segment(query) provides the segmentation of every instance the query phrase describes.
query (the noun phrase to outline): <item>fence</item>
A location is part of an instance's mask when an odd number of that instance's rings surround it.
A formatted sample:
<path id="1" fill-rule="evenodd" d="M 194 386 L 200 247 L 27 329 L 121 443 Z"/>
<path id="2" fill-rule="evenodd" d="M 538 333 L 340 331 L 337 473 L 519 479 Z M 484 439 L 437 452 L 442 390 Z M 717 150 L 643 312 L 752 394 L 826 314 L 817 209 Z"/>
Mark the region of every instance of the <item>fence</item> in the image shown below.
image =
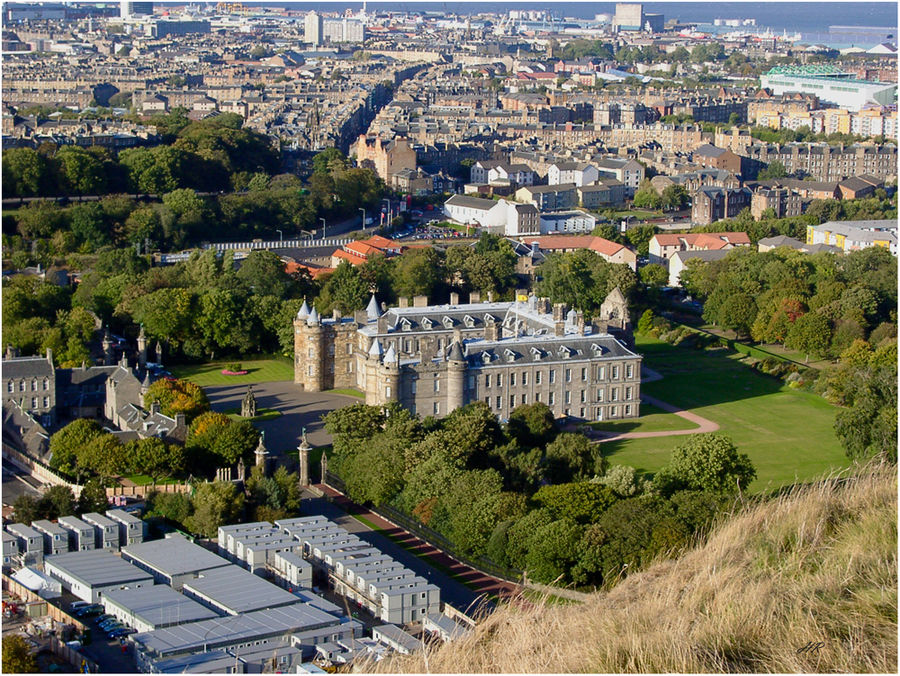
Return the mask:
<path id="1" fill-rule="evenodd" d="M 85 628 L 84 624 L 61 609 L 51 603 L 6 574 L 2 574 L 2 586 L 3 590 L 12 593 L 27 602 L 38 601 L 46 602 L 47 612 L 48 616 L 54 620 L 61 623 L 73 625 L 78 632 L 83 632 Z"/>
<path id="2" fill-rule="evenodd" d="M 716 338 L 722 346 L 737 352 L 762 360 L 770 358 L 804 368 L 808 368 L 808 364 L 802 363 L 781 355 L 776 354 L 757 347 L 748 345 L 733 339 L 728 338 L 704 329 L 683 324 L 678 324 L 690 330 Z"/>
<path id="3" fill-rule="evenodd" d="M 107 497 L 124 496 L 145 498 L 150 492 L 155 491 L 163 493 L 189 493 L 192 488 L 191 484 L 148 484 L 139 486 L 123 486 L 107 487 L 106 490 Z"/>
<path id="4" fill-rule="evenodd" d="M 74 666 L 79 671 L 84 673 L 85 669 L 90 673 L 99 673 L 99 666 L 95 662 L 76 650 L 68 646 L 53 635 L 48 638 L 48 646 L 52 653 L 61 657 Z"/>
<path id="5" fill-rule="evenodd" d="M 341 247 L 353 241 L 349 238 L 312 239 L 304 238 L 300 239 L 265 241 L 257 241 L 232 243 L 212 243 L 203 245 L 203 249 L 212 249 L 218 252 L 223 252 L 229 250 L 237 251 L 244 250 L 263 250 L 283 248 L 296 248 Z"/>
<path id="6" fill-rule="evenodd" d="M 522 572 L 517 570 L 505 568 L 484 557 L 472 558 L 459 552 L 455 545 L 443 535 L 402 512 L 388 505 L 377 506 L 371 509 L 387 520 L 404 529 L 463 564 L 497 578 L 517 584 L 522 576 Z M 346 495 L 345 483 L 338 476 L 330 472 L 326 472 L 326 484 Z"/>
<path id="7" fill-rule="evenodd" d="M 4 442 L 2 446 L 2 454 L 4 458 L 27 472 L 37 480 L 53 485 L 61 485 L 69 487 L 77 499 L 79 497 L 84 486 L 69 481 L 41 461 L 27 454 L 21 452 Z"/>

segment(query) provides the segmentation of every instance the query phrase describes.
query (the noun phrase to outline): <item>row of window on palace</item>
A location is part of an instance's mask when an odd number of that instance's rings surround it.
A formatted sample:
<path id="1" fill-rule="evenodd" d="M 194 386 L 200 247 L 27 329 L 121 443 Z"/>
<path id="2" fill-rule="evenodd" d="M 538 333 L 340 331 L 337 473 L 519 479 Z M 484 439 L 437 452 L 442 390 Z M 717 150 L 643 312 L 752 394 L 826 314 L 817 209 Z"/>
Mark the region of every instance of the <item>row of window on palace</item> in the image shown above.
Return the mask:
<path id="1" fill-rule="evenodd" d="M 40 389 L 47 392 L 50 388 L 48 378 L 44 378 L 41 383 L 36 379 L 32 379 L 30 382 L 30 391 L 39 391 L 39 384 L 41 385 Z M 23 392 L 28 391 L 28 382 L 23 379 L 18 382 L 18 391 Z M 15 383 L 12 379 L 7 381 L 6 389 L 8 393 L 16 392 Z"/>
<path id="2" fill-rule="evenodd" d="M 596 420 L 618 418 L 620 414 L 624 417 L 632 416 L 632 404 L 627 404 L 620 406 L 615 404 L 608 406 L 583 406 L 577 409 L 579 417 L 586 418 L 591 410 L 591 417 Z M 500 413 L 504 411 L 504 396 L 485 397 L 484 401 L 493 411 Z M 518 405 L 528 405 L 528 396 L 523 394 L 520 399 L 515 395 L 509 395 L 509 405 L 505 413 L 510 413 Z M 440 401 L 433 401 L 431 414 L 438 416 L 445 412 Z M 416 403 L 409 403 L 410 410 L 413 414 L 417 413 Z M 555 404 L 553 393 L 551 393 L 547 404 L 551 406 Z M 563 410 L 566 416 L 572 415 L 572 409 L 568 407 Z M 565 403 L 570 404 L 570 393 L 566 392 Z M 386 388 L 386 396 L 390 398 L 390 388 Z M 535 396 L 535 401 L 540 402 L 541 398 L 539 394 Z"/>

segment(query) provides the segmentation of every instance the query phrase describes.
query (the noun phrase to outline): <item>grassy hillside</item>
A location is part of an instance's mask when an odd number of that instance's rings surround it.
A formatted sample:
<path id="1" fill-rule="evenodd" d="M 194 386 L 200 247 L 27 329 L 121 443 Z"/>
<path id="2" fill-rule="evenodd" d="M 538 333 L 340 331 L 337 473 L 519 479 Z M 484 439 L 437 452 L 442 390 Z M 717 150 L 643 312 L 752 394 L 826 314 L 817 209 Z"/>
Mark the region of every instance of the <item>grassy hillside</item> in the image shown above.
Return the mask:
<path id="1" fill-rule="evenodd" d="M 721 524 L 703 544 L 672 560 L 659 562 L 607 592 L 595 594 L 584 604 L 560 605 L 522 603 L 505 606 L 486 619 L 471 636 L 420 655 L 385 660 L 372 668 L 381 672 L 532 672 L 897 672 L 897 467 L 873 467 L 849 479 L 830 479 L 795 490 L 779 498 L 745 508 Z M 818 650 L 797 651 L 810 642 L 822 643 Z"/>

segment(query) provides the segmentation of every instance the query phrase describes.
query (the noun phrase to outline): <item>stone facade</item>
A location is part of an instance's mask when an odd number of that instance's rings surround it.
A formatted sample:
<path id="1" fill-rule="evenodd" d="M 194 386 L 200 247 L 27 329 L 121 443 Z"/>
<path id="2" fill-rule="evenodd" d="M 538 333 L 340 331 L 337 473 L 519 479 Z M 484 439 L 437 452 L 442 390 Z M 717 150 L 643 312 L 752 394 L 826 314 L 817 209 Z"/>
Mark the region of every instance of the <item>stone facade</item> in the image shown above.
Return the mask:
<path id="1" fill-rule="evenodd" d="M 550 308 L 549 300 L 532 297 L 520 302 L 482 302 L 474 292 L 468 304 L 459 304 L 455 294 L 449 305 L 429 306 L 426 299 L 418 296 L 411 307 L 407 304 L 382 312 L 373 296 L 367 309 L 351 318 L 337 316 L 323 320 L 304 304 L 295 320 L 295 382 L 308 392 L 351 386 L 364 392 L 367 405 L 381 405 L 395 400 L 413 413 L 443 417 L 460 406 L 483 400 L 503 420 L 518 406 L 539 401 L 548 405 L 556 416 L 594 420 L 638 417 L 639 413 L 641 357 L 625 347 L 631 328 L 626 301 L 616 289 L 601 307 L 601 316 L 586 324 L 583 314 L 559 305 Z"/>

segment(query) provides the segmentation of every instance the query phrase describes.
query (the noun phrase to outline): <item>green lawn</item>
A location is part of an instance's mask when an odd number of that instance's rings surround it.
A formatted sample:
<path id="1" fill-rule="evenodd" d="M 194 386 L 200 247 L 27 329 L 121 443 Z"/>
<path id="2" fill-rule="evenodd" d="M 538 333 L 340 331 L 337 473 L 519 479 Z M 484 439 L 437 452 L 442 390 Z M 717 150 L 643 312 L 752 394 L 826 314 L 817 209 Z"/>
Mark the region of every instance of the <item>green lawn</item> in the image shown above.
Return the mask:
<path id="1" fill-rule="evenodd" d="M 365 394 L 357 389 L 349 388 L 345 388 L 339 389 L 328 390 L 327 393 L 344 395 L 358 398 L 365 399 Z"/>
<path id="2" fill-rule="evenodd" d="M 282 413 L 274 409 L 270 409 L 266 408 L 257 410 L 257 415 L 251 418 L 245 418 L 240 415 L 240 409 L 232 408 L 234 409 L 229 409 L 224 412 L 228 417 L 235 421 L 248 420 L 252 422 L 270 420 L 280 417 Z"/>
<path id="3" fill-rule="evenodd" d="M 642 392 L 692 411 L 718 423 L 722 434 L 729 435 L 741 452 L 748 454 L 757 471 L 757 478 L 750 490 L 760 491 L 815 477 L 832 469 L 846 467 L 849 463 L 833 431 L 833 421 L 838 409 L 814 394 L 789 388 L 777 380 L 757 373 L 738 361 L 740 355 L 723 349 L 705 351 L 672 346 L 651 338 L 639 337 L 637 347 L 648 366 L 662 374 L 665 379 L 642 385 Z M 673 437 L 626 440 L 601 444 L 604 452 L 613 464 L 631 465 L 642 471 L 654 472 L 668 463 L 672 449 L 685 441 L 685 437 Z"/>
<path id="4" fill-rule="evenodd" d="M 122 479 L 127 479 L 137 486 L 143 486 L 152 484 L 152 480 L 150 476 L 142 474 L 123 475 Z M 182 481 L 169 478 L 164 478 L 157 481 L 157 485 L 182 483 Z"/>
<path id="5" fill-rule="evenodd" d="M 618 219 L 622 219 L 632 217 L 643 220 L 654 218 L 659 218 L 663 216 L 662 211 L 654 211 L 636 209 L 632 210 L 617 211 L 615 217 Z"/>
<path id="6" fill-rule="evenodd" d="M 294 376 L 292 362 L 285 360 L 267 359 L 269 360 L 241 361 L 241 369 L 249 372 L 245 375 L 237 376 L 225 376 L 221 372 L 230 362 L 214 362 L 201 365 L 177 366 L 169 367 L 175 377 L 188 380 L 200 386 L 243 385 L 255 383 L 278 381 L 292 381 Z"/>
<path id="7" fill-rule="evenodd" d="M 690 429 L 697 426 L 691 422 L 649 404 L 641 404 L 640 410 L 641 414 L 639 419 L 613 422 L 598 422 L 590 423 L 591 427 L 596 430 L 619 433 L 642 432 L 673 431 Z"/>

